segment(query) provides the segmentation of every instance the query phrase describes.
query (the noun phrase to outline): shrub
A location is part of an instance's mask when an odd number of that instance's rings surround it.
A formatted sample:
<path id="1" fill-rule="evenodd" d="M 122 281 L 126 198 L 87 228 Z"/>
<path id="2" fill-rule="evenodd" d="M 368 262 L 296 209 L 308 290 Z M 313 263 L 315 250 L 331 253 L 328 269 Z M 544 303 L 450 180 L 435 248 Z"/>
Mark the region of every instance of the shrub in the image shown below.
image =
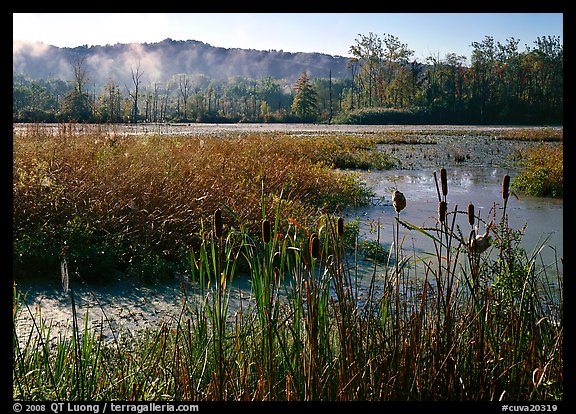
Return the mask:
<path id="1" fill-rule="evenodd" d="M 518 189 L 534 196 L 549 197 L 561 197 L 563 194 L 563 143 L 558 146 L 552 147 L 541 146 L 536 148 L 528 149 L 527 153 L 519 162 L 521 169 L 520 174 L 513 179 L 513 185 Z"/>

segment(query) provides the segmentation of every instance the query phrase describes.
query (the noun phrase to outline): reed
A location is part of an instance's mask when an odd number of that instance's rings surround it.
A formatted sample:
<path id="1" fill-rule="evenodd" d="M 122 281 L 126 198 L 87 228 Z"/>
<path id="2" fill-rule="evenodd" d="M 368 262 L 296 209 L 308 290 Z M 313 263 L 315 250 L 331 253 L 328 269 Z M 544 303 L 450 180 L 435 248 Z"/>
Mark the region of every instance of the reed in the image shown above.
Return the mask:
<path id="1" fill-rule="evenodd" d="M 14 286 L 13 333 L 13 398 L 21 400 L 246 400 L 250 401 L 317 400 L 453 400 L 558 401 L 563 399 L 563 347 L 562 278 L 557 268 L 537 267 L 538 251 L 528 254 L 519 246 L 520 232 L 493 218 L 476 216 L 472 207 L 460 212 L 456 207 L 439 215 L 436 226 L 425 229 L 400 218 L 407 205 L 396 192 L 392 261 L 373 265 L 368 292 L 357 281 L 358 268 L 343 245 L 347 224 L 341 217 L 326 213 L 309 225 L 284 216 L 282 209 L 290 204 L 282 191 L 270 207 L 264 180 L 259 183 L 259 224 L 256 229 L 225 202 L 214 209 L 213 224 L 222 221 L 212 232 L 199 222 L 200 243 L 188 251 L 192 284 L 182 286 L 181 313 L 129 338 L 108 342 L 90 327 L 87 317 L 71 326 L 71 336 L 61 336 L 52 347 L 50 325 L 27 307 L 25 295 Z M 459 217 L 470 226 L 495 223 L 489 233 L 495 237 L 487 250 L 475 253 L 459 229 Z M 435 242 L 435 252 L 409 255 L 399 229 L 421 232 Z M 251 289 L 235 308 L 230 307 L 236 279 L 249 277 Z M 35 328 L 22 337 L 17 328 L 23 311 L 33 316 Z"/>
<path id="2" fill-rule="evenodd" d="M 447 171 L 445 168 L 441 168 L 440 171 L 441 182 L 442 194 L 445 198 L 446 197 L 448 193 L 447 178 Z"/>
<path id="3" fill-rule="evenodd" d="M 318 237 L 318 234 L 314 233 L 310 234 L 309 245 L 310 257 L 313 259 L 318 259 L 320 254 L 320 241 Z"/>
<path id="4" fill-rule="evenodd" d="M 270 221 L 266 219 L 262 221 L 262 239 L 264 243 L 269 243 L 271 239 L 271 226 Z"/>
<path id="5" fill-rule="evenodd" d="M 57 259 L 61 246 L 68 242 L 72 247 L 69 256 L 72 270 L 96 278 L 119 271 L 138 277 L 142 274 L 165 273 L 168 278 L 185 270 L 182 265 L 190 245 L 198 246 L 201 240 L 200 223 L 225 203 L 254 231 L 260 227 L 261 183 L 266 185 L 266 204 L 269 214 L 273 212 L 281 192 L 286 201 L 282 210 L 282 226 L 290 217 L 304 223 L 309 217 L 318 218 L 320 209 L 335 211 L 368 203 L 372 194 L 355 172 L 336 170 L 328 155 L 343 151 L 336 143 L 345 142 L 344 138 L 316 137 L 288 137 L 279 134 L 234 136 L 117 136 L 95 131 L 81 134 L 64 127 L 56 136 L 36 131 L 14 135 L 13 180 L 14 268 L 17 277 L 45 268 L 58 272 L 60 264 Z M 345 149 L 357 153 L 368 140 L 357 139 L 356 145 L 346 144 Z"/>
<path id="6" fill-rule="evenodd" d="M 444 224 L 446 220 L 447 208 L 447 203 L 444 201 L 442 201 L 438 203 L 438 219 L 440 223 Z"/>

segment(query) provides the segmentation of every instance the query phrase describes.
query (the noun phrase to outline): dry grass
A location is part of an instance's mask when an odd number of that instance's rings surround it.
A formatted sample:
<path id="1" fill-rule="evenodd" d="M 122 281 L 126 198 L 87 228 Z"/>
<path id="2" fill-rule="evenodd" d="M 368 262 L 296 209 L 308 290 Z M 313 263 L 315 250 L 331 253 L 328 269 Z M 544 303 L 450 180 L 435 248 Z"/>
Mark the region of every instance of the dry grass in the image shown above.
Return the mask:
<path id="1" fill-rule="evenodd" d="M 234 137 L 109 136 L 102 133 L 75 134 L 67 131 L 46 135 L 32 131 L 26 135 L 13 135 L 13 211 L 15 240 L 25 236 L 38 237 L 39 233 L 46 234 L 57 244 L 71 243 L 68 229 L 91 237 L 86 242 L 120 246 L 127 262 L 131 259 L 129 250 L 141 249 L 177 259 L 180 249 L 198 243 L 202 221 L 211 221 L 211 213 L 222 207 L 224 226 L 237 225 L 227 209 L 232 210 L 240 221 L 249 228 L 258 229 L 262 215 L 260 208 L 262 195 L 270 212 L 274 212 L 281 193 L 285 201 L 283 215 L 305 223 L 316 218 L 322 210 L 333 212 L 367 201 L 370 193 L 355 174 L 332 170 L 333 160 L 325 160 L 322 154 L 352 152 L 348 145 L 335 152 L 337 145 L 331 140 L 250 134 Z"/>
<path id="2" fill-rule="evenodd" d="M 515 128 L 513 129 L 508 129 L 500 131 L 497 135 L 498 139 L 528 141 L 563 141 L 563 129 L 549 128 Z"/>

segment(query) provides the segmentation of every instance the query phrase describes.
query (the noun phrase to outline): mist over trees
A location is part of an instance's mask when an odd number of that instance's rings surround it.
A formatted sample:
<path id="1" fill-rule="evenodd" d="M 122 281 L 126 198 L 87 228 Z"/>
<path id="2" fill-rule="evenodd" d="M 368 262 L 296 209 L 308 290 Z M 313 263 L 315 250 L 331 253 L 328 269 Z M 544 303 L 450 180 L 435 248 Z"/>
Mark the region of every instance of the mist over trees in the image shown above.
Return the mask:
<path id="1" fill-rule="evenodd" d="M 488 36 L 471 44 L 471 60 L 453 53 L 428 56 L 424 62 L 418 62 L 409 46 L 391 34 L 358 36 L 350 47 L 350 58 L 314 54 L 215 48 L 196 41 L 178 42 L 169 39 L 153 44 L 82 47 L 67 50 L 66 60 L 56 64 L 52 56 L 64 52 L 58 48 L 44 46 L 43 51 L 53 75 L 34 77 L 26 69 L 39 64 L 41 53 L 36 53 L 35 64 L 27 63 L 25 46 L 15 46 L 13 69 L 13 122 L 318 122 L 380 124 L 390 123 L 561 124 L 563 120 L 563 47 L 558 37 L 540 37 L 520 51 L 520 40 L 511 38 L 501 43 Z M 55 68 L 66 74 L 64 79 L 56 74 Z M 174 72 L 175 67 L 192 71 Z"/>

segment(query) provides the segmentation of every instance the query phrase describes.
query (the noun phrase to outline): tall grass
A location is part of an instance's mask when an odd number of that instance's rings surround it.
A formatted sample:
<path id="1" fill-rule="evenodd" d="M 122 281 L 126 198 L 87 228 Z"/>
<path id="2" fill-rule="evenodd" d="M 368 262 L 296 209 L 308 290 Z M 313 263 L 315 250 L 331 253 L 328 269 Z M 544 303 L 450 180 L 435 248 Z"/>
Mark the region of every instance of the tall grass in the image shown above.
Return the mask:
<path id="1" fill-rule="evenodd" d="M 129 136 L 108 135 L 97 131 L 79 135 L 64 128 L 51 135 L 33 129 L 22 135 L 15 134 L 13 141 L 13 185 L 14 271 L 18 276 L 33 273 L 40 269 L 59 270 L 58 254 L 65 243 L 70 246 L 69 263 L 73 274 L 80 273 L 84 279 L 99 279 L 119 271 L 142 277 L 152 273 L 169 278 L 183 269 L 175 268 L 186 257 L 189 246 L 198 246 L 201 238 L 200 222 L 223 204 L 230 206 L 245 224 L 255 231 L 260 226 L 260 183 L 265 182 L 268 215 L 274 210 L 282 192 L 284 200 L 282 225 L 289 216 L 303 222 L 309 217 L 318 217 L 318 209 L 334 212 L 347 207 L 366 204 L 372 195 L 356 173 L 333 169 L 340 158 L 358 156 L 358 162 L 367 163 L 370 157 L 363 141 L 339 147 L 337 138 L 317 138 L 251 134 L 219 137 Z M 385 157 L 377 156 L 373 161 L 378 164 Z"/>
<path id="2" fill-rule="evenodd" d="M 194 281 L 190 287 L 182 287 L 182 309 L 177 317 L 163 321 L 159 328 L 146 330 L 130 341 L 115 339 L 108 343 L 85 324 L 73 326 L 71 338 L 61 337 L 53 347 L 49 346 L 50 327 L 36 314 L 34 333 L 22 338 L 13 330 L 13 394 L 15 399 L 168 400 L 518 400 L 559 400 L 563 398 L 563 352 L 562 277 L 558 267 L 538 266 L 539 252 L 526 253 L 520 246 L 521 231 L 508 226 L 505 198 L 495 201 L 490 217 L 479 217 L 471 206 L 465 211 L 449 207 L 447 171 L 443 170 L 438 187 L 439 207 L 437 225 L 426 229 L 403 220 L 400 198 L 396 205 L 394 245 L 387 263 L 375 263 L 367 288 L 358 284 L 356 264 L 350 264 L 344 243 L 345 222 L 327 213 L 314 224 L 301 223 L 292 218 L 284 219 L 282 210 L 288 203 L 282 192 L 271 211 L 262 185 L 259 199 L 260 225 L 254 231 L 232 207 L 223 203 L 205 226 L 201 221 L 202 241 L 190 253 L 189 264 Z M 417 255 L 404 247 L 402 231 L 419 231 L 434 242 L 436 253 Z M 229 307 L 235 278 L 248 276 L 252 290 L 236 308 Z M 31 312 L 16 285 L 14 289 L 14 325 L 18 324 L 18 312 Z M 472 230 L 466 237 L 459 221 Z M 490 236 L 485 246 L 477 236 Z"/>

